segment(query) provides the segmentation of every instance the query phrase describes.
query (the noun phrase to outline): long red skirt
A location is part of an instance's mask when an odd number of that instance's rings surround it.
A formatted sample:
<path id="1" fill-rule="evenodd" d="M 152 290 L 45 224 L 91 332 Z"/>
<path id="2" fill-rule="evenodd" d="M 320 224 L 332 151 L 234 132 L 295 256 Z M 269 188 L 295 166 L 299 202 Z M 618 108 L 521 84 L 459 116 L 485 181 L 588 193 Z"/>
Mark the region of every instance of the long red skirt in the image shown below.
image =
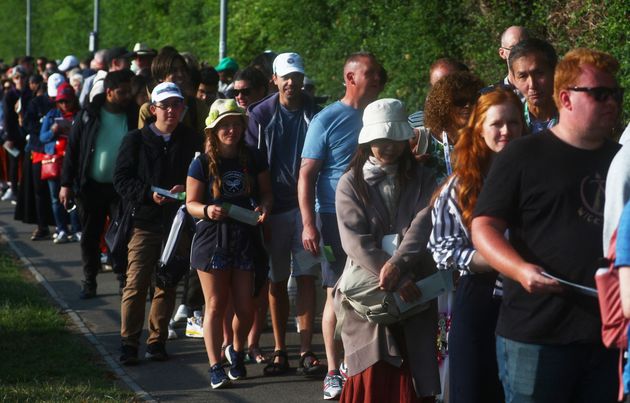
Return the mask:
<path id="1" fill-rule="evenodd" d="M 435 402 L 434 397 L 422 398 L 417 398 L 413 385 L 412 377 L 407 362 L 398 368 L 384 361 L 379 361 L 362 372 L 349 378 L 344 385 L 340 401 L 342 403 L 422 403 Z"/>

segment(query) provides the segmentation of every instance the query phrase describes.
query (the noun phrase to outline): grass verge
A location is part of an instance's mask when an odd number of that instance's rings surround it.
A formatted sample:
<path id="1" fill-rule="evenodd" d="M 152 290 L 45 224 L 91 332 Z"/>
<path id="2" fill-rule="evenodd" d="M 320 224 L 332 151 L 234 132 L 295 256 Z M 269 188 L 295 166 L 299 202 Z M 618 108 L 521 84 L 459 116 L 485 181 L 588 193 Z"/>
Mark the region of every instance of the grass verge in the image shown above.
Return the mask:
<path id="1" fill-rule="evenodd" d="M 38 402 L 45 401 L 79 401 L 83 402 L 134 401 L 134 394 L 118 386 L 115 374 L 108 370 L 94 350 L 81 335 L 72 331 L 68 319 L 52 305 L 38 286 L 28 279 L 18 260 L 14 258 L 5 245 L 0 245 L 0 401 Z"/>

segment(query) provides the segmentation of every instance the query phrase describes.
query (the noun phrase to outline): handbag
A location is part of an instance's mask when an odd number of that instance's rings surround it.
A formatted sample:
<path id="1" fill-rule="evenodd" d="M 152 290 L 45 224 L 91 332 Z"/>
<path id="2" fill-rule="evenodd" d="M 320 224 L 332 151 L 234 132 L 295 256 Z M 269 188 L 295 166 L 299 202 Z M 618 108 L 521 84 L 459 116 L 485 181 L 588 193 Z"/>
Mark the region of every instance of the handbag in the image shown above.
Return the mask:
<path id="1" fill-rule="evenodd" d="M 604 345 L 609 348 L 619 349 L 619 400 L 623 400 L 623 356 L 628 347 L 628 326 L 630 321 L 624 316 L 621 301 L 619 282 L 619 272 L 615 267 L 617 230 L 615 230 L 610 242 L 608 259 L 603 259 L 608 263 L 608 268 L 601 268 L 597 270 L 595 277 L 595 281 L 598 294 L 598 298 L 602 323 L 602 340 Z"/>
<path id="2" fill-rule="evenodd" d="M 379 277 L 367 269 L 361 267 L 348 259 L 345 267 L 335 289 L 341 296 L 342 303 L 351 308 L 362 317 L 370 322 L 384 325 L 388 325 L 396 323 L 421 313 L 429 307 L 430 303 L 419 304 L 412 308 L 404 312 L 400 311 L 394 297 L 392 292 L 380 289 L 379 284 Z M 407 278 L 402 278 L 399 284 L 402 284 Z M 337 318 L 340 324 L 344 320 Z"/>
<path id="3" fill-rule="evenodd" d="M 136 206 L 132 203 L 125 203 L 122 199 L 118 204 L 116 216 L 111 219 L 110 225 L 105 234 L 105 241 L 109 251 L 113 271 L 118 274 L 125 273 L 127 266 L 128 243 L 130 238 L 133 224 L 133 216 Z"/>
<path id="4" fill-rule="evenodd" d="M 47 155 L 42 159 L 41 166 L 41 174 L 40 176 L 41 180 L 55 180 L 60 178 L 63 164 L 63 157 L 56 155 Z"/>

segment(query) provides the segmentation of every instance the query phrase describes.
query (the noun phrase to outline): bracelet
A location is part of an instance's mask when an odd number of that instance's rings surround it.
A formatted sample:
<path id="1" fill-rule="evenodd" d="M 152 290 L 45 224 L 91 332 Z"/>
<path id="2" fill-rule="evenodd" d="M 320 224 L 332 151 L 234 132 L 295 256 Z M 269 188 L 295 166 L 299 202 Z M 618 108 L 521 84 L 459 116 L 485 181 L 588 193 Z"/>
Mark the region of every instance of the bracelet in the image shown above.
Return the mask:
<path id="1" fill-rule="evenodd" d="M 211 205 L 205 205 L 204 209 L 203 207 L 203 211 L 204 217 L 208 220 L 210 220 L 210 218 L 207 212 L 207 211 L 210 206 Z"/>

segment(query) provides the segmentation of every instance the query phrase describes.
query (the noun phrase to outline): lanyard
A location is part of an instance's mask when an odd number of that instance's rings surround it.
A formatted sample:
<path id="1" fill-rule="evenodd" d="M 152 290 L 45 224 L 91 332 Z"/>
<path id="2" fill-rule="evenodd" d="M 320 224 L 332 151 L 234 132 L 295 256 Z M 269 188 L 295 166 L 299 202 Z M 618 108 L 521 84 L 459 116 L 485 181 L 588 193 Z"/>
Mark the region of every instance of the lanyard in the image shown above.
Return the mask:
<path id="1" fill-rule="evenodd" d="M 446 166 L 447 176 L 450 176 L 452 173 L 452 168 L 450 156 L 450 150 L 447 133 L 444 130 L 442 133 L 442 143 L 444 155 L 445 162 Z"/>
<path id="2" fill-rule="evenodd" d="M 540 121 L 536 120 L 532 123 L 531 115 L 530 115 L 527 102 L 525 102 L 524 107 L 524 116 L 527 127 L 533 132 L 534 132 L 535 125 L 539 125 L 542 126 L 546 125 L 546 128 L 549 129 L 553 127 L 557 124 L 557 117 L 554 117 L 547 121 Z"/>

